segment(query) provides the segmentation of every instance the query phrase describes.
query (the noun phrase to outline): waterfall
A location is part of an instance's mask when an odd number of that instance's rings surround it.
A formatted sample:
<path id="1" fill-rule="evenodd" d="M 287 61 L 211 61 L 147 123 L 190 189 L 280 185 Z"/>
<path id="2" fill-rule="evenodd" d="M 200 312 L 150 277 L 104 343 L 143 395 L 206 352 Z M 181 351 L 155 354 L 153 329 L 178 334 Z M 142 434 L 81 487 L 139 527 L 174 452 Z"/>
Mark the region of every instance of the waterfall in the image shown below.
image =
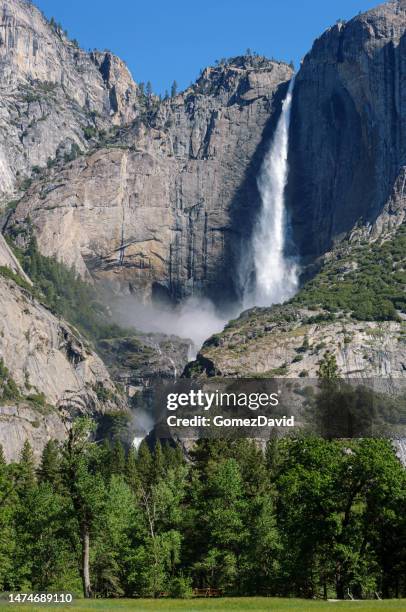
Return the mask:
<path id="1" fill-rule="evenodd" d="M 293 259 L 286 256 L 285 252 L 287 225 L 285 206 L 285 190 L 288 173 L 288 143 L 292 94 L 294 86 L 294 78 L 292 78 L 286 97 L 283 102 L 282 109 L 271 145 L 265 156 L 257 181 L 259 191 L 261 198 L 261 207 L 258 219 L 254 228 L 252 243 L 252 250 L 253 266 L 255 273 L 255 287 L 244 296 L 245 307 L 256 305 L 265 306 L 282 302 L 293 296 L 297 289 L 298 281 L 298 269 Z"/>

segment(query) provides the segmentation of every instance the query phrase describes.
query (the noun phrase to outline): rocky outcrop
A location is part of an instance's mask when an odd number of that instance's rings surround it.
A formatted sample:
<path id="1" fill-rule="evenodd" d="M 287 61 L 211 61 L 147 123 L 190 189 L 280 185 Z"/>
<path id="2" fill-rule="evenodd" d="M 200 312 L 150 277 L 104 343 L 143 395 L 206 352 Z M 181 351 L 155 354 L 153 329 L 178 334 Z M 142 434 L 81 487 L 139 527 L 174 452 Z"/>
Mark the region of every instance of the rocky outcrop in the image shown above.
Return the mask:
<path id="1" fill-rule="evenodd" d="M 94 142 L 91 137 L 113 125 L 120 125 L 129 122 L 139 114 L 140 106 L 137 87 L 124 63 L 109 52 L 86 53 L 67 37 L 59 26 L 49 23 L 33 4 L 24 0 L 0 0 L 0 128 L 2 135 L 0 146 L 0 201 L 25 185 L 23 180 L 31 176 L 34 169 L 51 164 L 56 157 L 73 156 L 78 149 L 87 150 Z"/>
<path id="2" fill-rule="evenodd" d="M 406 340 L 404 323 L 392 321 L 382 322 L 360 322 L 344 316 L 335 317 L 326 313 L 288 307 L 258 308 L 245 312 L 237 319 L 229 323 L 223 332 L 212 337 L 205 343 L 195 362 L 188 365 L 186 371 L 187 375 L 218 375 L 226 377 L 263 377 L 316 378 L 320 362 L 327 350 L 335 355 L 340 374 L 344 377 L 370 379 L 391 379 L 396 385 L 396 380 L 404 378 L 406 370 Z"/>
<path id="3" fill-rule="evenodd" d="M 113 383 L 102 361 L 64 321 L 58 319 L 33 297 L 29 283 L 21 276 L 18 264 L 11 256 L 9 266 L 6 260 L 7 244 L 0 249 L 0 265 L 14 271 L 11 276 L 5 273 L 4 268 L 0 269 L 0 358 L 17 390 L 12 401 L 7 396 L 0 404 L 0 442 L 3 446 L 8 459 L 16 459 L 27 436 L 32 443 L 37 455 L 50 437 L 60 438 L 66 432 L 66 427 L 61 417 L 63 413 L 67 419 L 76 414 L 92 415 L 125 410 L 125 401 Z M 3 392 L 4 380 L 0 380 L 0 397 Z"/>
<path id="4" fill-rule="evenodd" d="M 23 224 L 29 216 L 42 254 L 54 256 L 75 267 L 82 275 L 105 281 L 122 291 L 136 292 L 148 300 L 153 294 L 175 300 L 194 293 L 202 293 L 220 302 L 234 301 L 236 296 L 237 272 L 242 243 L 249 238 L 258 205 L 256 174 L 274 127 L 292 70 L 288 65 L 256 57 L 239 57 L 224 65 L 206 69 L 194 86 L 174 98 L 164 101 L 157 110 L 145 116 L 131 127 L 120 131 L 115 142 L 71 163 L 61 171 L 54 169 L 46 179 L 35 184 L 19 204 L 8 225 L 9 229 Z"/>
<path id="5" fill-rule="evenodd" d="M 180 377 L 186 364 L 190 359 L 192 342 L 178 337 L 161 334 L 138 334 L 126 337 L 100 340 L 99 345 L 99 352 L 110 371 L 115 381 L 119 382 L 126 390 L 127 394 L 131 397 L 138 391 L 148 387 L 155 382 L 161 383 L 166 380 L 173 381 Z"/>
<path id="6" fill-rule="evenodd" d="M 11 280 L 0 276 L 0 304 L 1 312 L 0 335 L 0 353 L 14 380 L 20 388 L 34 389 L 39 393 L 43 393 L 49 403 L 54 405 L 65 400 L 76 404 L 84 409 L 102 407 L 97 400 L 97 394 L 94 388 L 99 383 L 105 385 L 109 391 L 114 392 L 114 387 L 102 362 L 64 322 L 58 319 L 45 307 L 38 302 L 24 289 L 18 286 Z"/>
<path id="7" fill-rule="evenodd" d="M 49 409 L 41 410 L 29 403 L 19 402 L 0 406 L 0 444 L 3 450 L 6 461 L 10 462 L 18 460 L 25 441 L 29 442 L 33 450 L 35 460 L 38 464 L 41 457 L 41 453 L 46 443 L 51 439 L 61 442 L 66 438 L 68 431 L 68 427 L 60 417 L 60 415 L 54 410 Z"/>
<path id="8" fill-rule="evenodd" d="M 317 40 L 305 58 L 297 75 L 292 108 L 289 159 L 290 173 L 288 187 L 288 199 L 296 245 L 305 262 L 310 261 L 328 250 L 358 224 L 375 233 L 402 221 L 406 204 L 405 194 L 406 120 L 406 1 L 396 0 L 359 15 L 347 23 L 341 22 L 330 28 Z"/>
<path id="9" fill-rule="evenodd" d="M 14 273 L 19 275 L 28 285 L 32 285 L 32 283 L 28 276 L 26 275 L 17 259 L 2 235 L 0 235 L 0 267 L 5 267 L 10 269 Z"/>

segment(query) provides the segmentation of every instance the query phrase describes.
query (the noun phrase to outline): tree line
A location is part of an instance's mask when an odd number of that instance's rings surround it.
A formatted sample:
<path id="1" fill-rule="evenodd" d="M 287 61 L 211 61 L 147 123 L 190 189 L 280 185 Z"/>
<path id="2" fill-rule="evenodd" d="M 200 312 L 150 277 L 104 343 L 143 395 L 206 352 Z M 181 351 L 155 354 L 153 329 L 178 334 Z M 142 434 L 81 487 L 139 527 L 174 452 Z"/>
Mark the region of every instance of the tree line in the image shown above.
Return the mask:
<path id="1" fill-rule="evenodd" d="M 8 464 L 0 456 L 0 590 L 67 591 L 102 597 L 128 597 L 189 596 L 192 588 L 214 587 L 229 595 L 324 597 L 395 597 L 406 596 L 406 475 L 389 441 L 375 439 L 350 441 L 326 440 L 310 436 L 269 441 L 264 449 L 249 440 L 199 440 L 187 456 L 178 446 L 156 443 L 152 451 L 144 440 L 139 449 L 125 449 L 120 441 L 95 440 L 90 419 L 78 418 L 63 443 L 48 442 L 36 467 L 30 445 L 25 443 L 19 461 Z"/>

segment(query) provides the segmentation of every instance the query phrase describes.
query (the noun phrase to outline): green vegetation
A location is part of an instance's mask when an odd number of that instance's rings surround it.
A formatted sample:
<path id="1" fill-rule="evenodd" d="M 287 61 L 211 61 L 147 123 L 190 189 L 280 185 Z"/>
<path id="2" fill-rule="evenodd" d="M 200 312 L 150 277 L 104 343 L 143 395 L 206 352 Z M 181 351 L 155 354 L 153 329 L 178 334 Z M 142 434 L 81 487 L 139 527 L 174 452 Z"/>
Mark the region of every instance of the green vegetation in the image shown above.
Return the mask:
<path id="1" fill-rule="evenodd" d="M 333 382 L 339 379 L 339 373 L 335 354 L 331 353 L 327 350 L 319 364 L 319 368 L 318 375 L 321 380 Z"/>
<path id="2" fill-rule="evenodd" d="M 221 334 L 219 333 L 215 334 L 214 334 L 207 339 L 204 343 L 204 347 L 208 347 L 212 346 L 216 347 L 220 346 L 221 342 Z"/>
<path id="3" fill-rule="evenodd" d="M 41 96 L 36 93 L 32 91 L 27 91 L 23 96 L 23 101 L 27 103 L 32 103 L 38 101 L 40 101 L 41 97 Z"/>
<path id="4" fill-rule="evenodd" d="M 85 139 L 88 140 L 93 139 L 91 138 L 96 138 L 98 134 L 98 130 L 95 127 L 91 126 L 86 126 L 83 131 Z"/>
<path id="5" fill-rule="evenodd" d="M 129 332 L 110 322 L 106 310 L 99 300 L 97 290 L 91 285 L 80 279 L 76 272 L 55 259 L 43 256 L 38 250 L 35 238 L 31 238 L 28 247 L 23 251 L 11 244 L 24 270 L 34 283 L 35 289 L 34 294 L 40 299 L 57 315 L 62 317 L 72 324 L 89 339 L 97 342 L 100 338 L 121 337 L 129 334 Z M 0 273 L 11 278 L 25 289 L 33 291 L 26 281 L 8 269 L 0 267 Z"/>
<path id="6" fill-rule="evenodd" d="M 5 208 L 6 213 L 7 212 L 14 212 L 19 202 L 19 200 L 12 200 L 8 202 Z"/>
<path id="7" fill-rule="evenodd" d="M 80 148 L 76 143 L 72 143 L 71 147 L 70 152 L 66 152 L 64 155 L 64 162 L 67 163 L 73 161 L 79 157 L 82 153 L 81 149 Z"/>
<path id="8" fill-rule="evenodd" d="M 50 26 L 61 39 L 64 35 L 67 39 L 68 33 L 66 29 L 64 29 L 61 23 L 56 21 L 54 17 L 52 16 L 49 21 Z"/>
<path id="9" fill-rule="evenodd" d="M 0 266 L 0 275 L 4 278 L 9 279 L 15 282 L 19 286 L 32 294 L 33 290 L 31 285 L 19 274 L 15 272 L 6 266 Z"/>
<path id="10" fill-rule="evenodd" d="M 20 392 L 15 382 L 11 376 L 8 369 L 4 364 L 3 358 L 0 358 L 0 403 L 6 402 L 12 400 L 18 400 L 20 397 Z"/>
<path id="11" fill-rule="evenodd" d="M 15 382 L 11 375 L 2 358 L 0 358 L 0 405 L 9 402 L 15 403 L 19 401 L 28 402 L 35 409 L 44 414 L 53 408 L 47 404 L 45 395 L 40 393 L 27 382 L 26 383 L 26 389 L 30 389 L 32 390 L 29 394 L 25 395 Z"/>
<path id="12" fill-rule="evenodd" d="M 268 374 L 269 377 L 273 377 L 284 376 L 288 373 L 288 365 L 285 363 L 279 367 L 272 369 Z"/>
<path id="13" fill-rule="evenodd" d="M 25 177 L 21 182 L 19 186 L 22 191 L 27 191 L 30 187 L 32 184 L 32 179 L 29 177 Z"/>
<path id="14" fill-rule="evenodd" d="M 36 85 L 36 89 L 37 89 L 45 94 L 49 94 L 54 92 L 58 87 L 58 84 L 54 82 L 48 81 L 44 81 L 42 82 L 38 82 Z"/>
<path id="15" fill-rule="evenodd" d="M 334 260 L 327 261 L 320 272 L 304 286 L 297 296 L 292 300 L 292 304 L 314 307 L 321 307 L 333 313 L 342 311 L 359 320 L 399 320 L 398 311 L 406 314 L 406 225 L 402 225 L 394 236 L 372 245 L 368 243 L 341 249 Z"/>
<path id="16" fill-rule="evenodd" d="M 23 102 L 30 103 L 38 102 L 54 93 L 58 86 L 56 83 L 47 81 L 41 82 L 37 81 L 34 87 L 25 88 L 22 94 L 22 98 Z"/>
<path id="17" fill-rule="evenodd" d="M 59 604 L 58 606 L 46 605 L 46 610 L 68 612 L 75 610 L 83 612 L 90 612 L 100 610 L 137 610 L 137 612 L 147 612 L 181 610 L 189 612 L 239 612 L 243 611 L 258 612 L 306 612 L 331 610 L 332 606 L 339 612 L 353 612 L 354 608 L 359 609 L 363 612 L 403 611 L 406 605 L 405 600 L 365 601 L 357 601 L 356 603 L 345 601 L 333 604 L 328 602 L 293 599 L 251 597 L 243 598 L 203 598 L 190 601 L 159 599 L 139 599 L 135 602 L 130 599 L 115 599 L 75 600 L 72 605 L 66 606 Z M 33 612 L 43 612 L 44 606 L 40 607 L 30 604 L 29 610 Z M 13 604 L 12 609 L 22 612 L 27 609 L 27 605 L 23 606 Z"/>
<path id="18" fill-rule="evenodd" d="M 156 352 L 153 348 L 148 346 L 135 336 L 134 332 L 128 331 L 131 335 L 113 338 L 103 339 L 98 342 L 98 347 L 106 363 L 113 364 L 113 370 L 116 366 L 118 369 L 121 367 L 137 369 L 143 366 L 149 359 L 153 358 Z"/>
<path id="19" fill-rule="evenodd" d="M 404 511 L 406 496 L 406 473 L 396 458 L 390 443 L 384 440 L 330 441 L 309 437 L 271 441 L 263 452 L 252 440 L 199 440 L 187 461 L 180 449 L 158 443 L 152 453 L 144 442 L 138 451 L 126 451 L 118 440 L 96 444 L 89 435 L 93 427 L 88 419 L 78 419 L 64 444 L 47 443 L 39 468 L 35 469 L 31 449 L 26 442 L 19 461 L 8 465 L 0 459 L 0 589 L 7 591 L 43 591 L 60 590 L 99 597 L 190 597 L 190 587 L 220 589 L 224 595 L 320 598 L 325 597 L 345 597 L 349 591 L 356 598 L 374 597 L 375 592 L 386 598 L 406 595 L 406 522 Z M 189 610 L 216 605 L 231 609 L 249 609 L 248 602 L 256 609 L 264 600 L 211 600 L 205 603 L 195 600 L 184 607 Z M 163 609 L 183 605 L 175 602 L 161 602 Z"/>

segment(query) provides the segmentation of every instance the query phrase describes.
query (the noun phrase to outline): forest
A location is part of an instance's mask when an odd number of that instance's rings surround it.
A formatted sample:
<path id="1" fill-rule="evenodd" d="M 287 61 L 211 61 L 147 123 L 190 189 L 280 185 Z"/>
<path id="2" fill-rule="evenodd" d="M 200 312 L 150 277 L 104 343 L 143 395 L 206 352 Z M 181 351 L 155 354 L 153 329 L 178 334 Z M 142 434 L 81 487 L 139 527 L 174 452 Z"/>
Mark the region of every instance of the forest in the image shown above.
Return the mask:
<path id="1" fill-rule="evenodd" d="M 119 440 L 97 440 L 90 419 L 78 417 L 64 443 L 48 442 L 37 467 L 29 443 L 25 444 L 18 462 L 8 464 L 0 458 L 0 591 L 62 591 L 90 597 L 190 597 L 193 588 L 211 587 L 226 595 L 298 596 L 308 598 L 336 598 L 401 597 L 406 595 L 406 475 L 389 440 L 326 440 L 310 436 L 271 440 L 263 448 L 251 440 L 200 440 L 186 453 L 178 446 L 158 443 L 151 449 L 144 440 L 138 450 L 125 448 Z"/>

